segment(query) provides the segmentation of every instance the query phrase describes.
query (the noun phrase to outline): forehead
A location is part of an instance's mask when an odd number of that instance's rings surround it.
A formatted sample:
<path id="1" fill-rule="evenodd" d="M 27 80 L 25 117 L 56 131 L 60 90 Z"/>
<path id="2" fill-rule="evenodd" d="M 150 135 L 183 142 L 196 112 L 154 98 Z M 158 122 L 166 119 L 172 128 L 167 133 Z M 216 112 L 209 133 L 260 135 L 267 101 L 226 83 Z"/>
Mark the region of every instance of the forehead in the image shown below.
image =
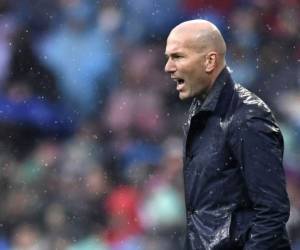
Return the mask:
<path id="1" fill-rule="evenodd" d="M 165 51 L 167 55 L 168 54 L 174 53 L 181 50 L 185 47 L 182 41 L 176 40 L 169 37 L 167 40 L 166 49 Z"/>
<path id="2" fill-rule="evenodd" d="M 194 46 L 195 44 L 190 34 L 185 34 L 181 32 L 171 32 L 167 40 L 166 49 L 166 51 L 165 51 L 167 55 L 173 53 L 187 50 L 191 49 L 195 49 Z"/>

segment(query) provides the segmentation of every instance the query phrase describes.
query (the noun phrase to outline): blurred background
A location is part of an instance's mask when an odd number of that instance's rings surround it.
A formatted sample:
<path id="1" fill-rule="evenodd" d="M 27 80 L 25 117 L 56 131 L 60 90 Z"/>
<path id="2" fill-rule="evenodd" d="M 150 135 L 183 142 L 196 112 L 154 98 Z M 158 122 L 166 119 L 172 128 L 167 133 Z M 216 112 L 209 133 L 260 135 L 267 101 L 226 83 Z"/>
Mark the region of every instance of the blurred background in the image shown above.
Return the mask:
<path id="1" fill-rule="evenodd" d="M 174 84 L 163 70 L 166 59 L 164 55 L 165 40 L 171 28 L 180 22 L 188 19 L 203 18 L 214 22 L 223 33 L 228 46 L 227 62 L 233 73 L 234 79 L 264 99 L 274 111 L 284 133 L 285 143 L 284 163 L 291 206 L 291 216 L 287 226 L 294 249 L 300 249 L 300 34 L 300 0 L 106 0 L 0 0 L 0 195 L 0 250 L 182 250 L 185 219 L 184 201 L 181 172 L 182 142 L 182 128 L 189 102 L 179 102 Z"/>

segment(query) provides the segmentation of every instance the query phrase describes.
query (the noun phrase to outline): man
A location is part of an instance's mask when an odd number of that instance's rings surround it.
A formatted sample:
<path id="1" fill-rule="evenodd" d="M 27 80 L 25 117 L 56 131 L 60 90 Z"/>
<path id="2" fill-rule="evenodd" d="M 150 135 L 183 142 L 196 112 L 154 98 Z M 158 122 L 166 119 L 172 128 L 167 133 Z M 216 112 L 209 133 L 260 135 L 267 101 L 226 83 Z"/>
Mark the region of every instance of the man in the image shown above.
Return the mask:
<path id="1" fill-rule="evenodd" d="M 184 179 L 187 216 L 187 232 L 185 249 L 209 249 L 285 250 L 290 248 L 285 226 L 289 216 L 289 203 L 286 191 L 284 174 L 282 165 L 283 147 L 283 141 L 281 133 L 270 110 L 263 101 L 241 86 L 234 83 L 226 66 L 225 56 L 226 52 L 226 45 L 220 31 L 210 22 L 203 20 L 192 20 L 180 24 L 173 29 L 167 39 L 166 52 L 167 60 L 165 70 L 177 84 L 180 99 L 194 98 L 189 111 L 188 121 L 185 125 Z"/>

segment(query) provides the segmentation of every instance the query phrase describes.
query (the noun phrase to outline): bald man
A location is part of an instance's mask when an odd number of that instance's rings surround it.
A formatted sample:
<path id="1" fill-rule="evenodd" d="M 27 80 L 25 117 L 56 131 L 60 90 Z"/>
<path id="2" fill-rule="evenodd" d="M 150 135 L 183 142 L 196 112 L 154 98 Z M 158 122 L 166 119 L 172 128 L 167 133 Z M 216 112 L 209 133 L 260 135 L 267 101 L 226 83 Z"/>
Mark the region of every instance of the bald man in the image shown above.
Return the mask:
<path id="1" fill-rule="evenodd" d="M 285 226 L 289 216 L 289 203 L 282 163 L 283 151 L 283 142 L 282 135 L 273 115 L 267 105 L 255 95 L 233 81 L 227 68 L 225 59 L 226 45 L 221 33 L 215 25 L 205 20 L 192 20 L 180 24 L 173 29 L 168 36 L 165 54 L 168 59 L 164 69 L 176 83 L 176 88 L 182 100 L 192 98 L 192 102 L 184 128 L 185 133 L 184 168 L 183 167 L 187 216 L 187 228 L 185 249 L 210 250 L 214 249 L 275 250 L 286 250 L 290 248 Z"/>

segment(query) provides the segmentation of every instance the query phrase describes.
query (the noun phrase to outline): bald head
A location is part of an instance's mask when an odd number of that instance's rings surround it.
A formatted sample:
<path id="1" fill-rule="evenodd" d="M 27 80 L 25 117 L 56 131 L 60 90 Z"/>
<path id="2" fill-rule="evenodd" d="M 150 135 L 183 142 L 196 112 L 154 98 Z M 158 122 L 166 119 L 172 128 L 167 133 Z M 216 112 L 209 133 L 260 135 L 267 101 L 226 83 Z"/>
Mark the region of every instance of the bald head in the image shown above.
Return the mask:
<path id="1" fill-rule="evenodd" d="M 219 55 L 219 59 L 225 64 L 226 45 L 223 37 L 218 28 L 212 23 L 208 21 L 199 19 L 200 20 L 192 20 L 184 22 L 175 27 L 170 33 L 169 38 L 176 37 L 180 39 L 184 39 L 186 46 L 192 47 L 194 49 L 200 52 L 204 52 L 215 51 Z"/>
<path id="2" fill-rule="evenodd" d="M 210 22 L 203 20 L 191 20 L 180 24 L 173 29 L 168 37 L 166 47 L 165 54 L 168 59 L 165 66 L 165 70 L 177 84 L 177 91 L 178 89 L 180 99 L 184 99 L 197 96 L 206 96 L 206 95 L 213 85 L 218 76 L 226 65 L 225 59 L 226 49 L 226 44 L 220 32 L 216 26 Z"/>

